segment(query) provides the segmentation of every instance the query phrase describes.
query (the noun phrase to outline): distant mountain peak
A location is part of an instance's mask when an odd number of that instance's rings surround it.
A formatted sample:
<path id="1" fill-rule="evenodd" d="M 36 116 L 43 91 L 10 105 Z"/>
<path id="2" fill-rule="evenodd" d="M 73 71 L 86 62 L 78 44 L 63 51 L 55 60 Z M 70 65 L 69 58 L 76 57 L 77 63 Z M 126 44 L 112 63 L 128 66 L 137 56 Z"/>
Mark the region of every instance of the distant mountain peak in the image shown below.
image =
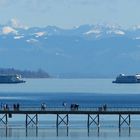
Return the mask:
<path id="1" fill-rule="evenodd" d="M 106 34 L 112 34 L 113 33 L 117 35 L 125 35 L 125 32 L 120 30 L 110 30 L 106 32 L 108 33 Z"/>
<path id="2" fill-rule="evenodd" d="M 0 25 L 0 34 L 3 35 L 7 35 L 8 37 L 9 33 L 11 36 L 13 33 L 13 38 L 16 39 L 23 39 L 22 35 L 23 36 L 28 40 L 31 38 L 35 38 L 33 39 L 39 38 L 44 40 L 46 37 L 47 36 L 51 36 L 49 37 L 56 36 L 68 36 L 75 37 L 73 36 L 82 37 L 93 39 L 98 39 L 112 37 L 118 37 L 123 36 L 128 37 L 135 38 L 140 36 L 140 27 L 139 25 L 134 27 L 130 29 L 123 29 L 120 25 L 102 24 L 97 24 L 89 25 L 91 24 L 86 24 L 70 29 L 63 29 L 56 26 L 39 27 L 35 27 L 27 28 L 27 26 L 24 26 L 19 20 L 15 19 L 11 19 L 6 25 Z M 15 36 L 16 34 L 16 38 Z"/>
<path id="3" fill-rule="evenodd" d="M 18 32 L 18 31 L 9 26 L 4 26 L 2 29 L 2 34 L 5 34 L 6 35 L 10 33 L 17 34 Z"/>
<path id="4" fill-rule="evenodd" d="M 90 30 L 83 34 L 89 35 L 90 34 L 97 34 L 101 33 L 101 31 L 97 29 L 94 29 Z"/>
<path id="5" fill-rule="evenodd" d="M 65 29 L 54 26 L 40 27 L 33 27 L 25 29 L 23 25 L 15 20 L 13 20 L 8 24 L 4 25 L 0 25 L 0 58 L 2 67 L 11 67 L 27 69 L 36 69 L 40 67 L 46 70 L 51 74 L 55 73 L 58 74 L 76 76 L 80 75 L 82 76 L 87 75 L 93 77 L 102 77 L 102 75 L 109 75 L 109 76 L 120 73 L 128 73 L 136 72 L 140 71 L 139 65 L 140 59 L 140 26 L 135 27 L 135 30 L 131 29 L 125 29 L 120 26 L 107 24 L 82 25 L 78 27 L 70 29 Z"/>
<path id="6" fill-rule="evenodd" d="M 7 26 L 9 26 L 13 28 L 19 28 L 28 29 L 28 27 L 22 24 L 18 19 L 14 18 L 13 18 L 10 20 L 9 21 L 7 24 Z"/>
<path id="7" fill-rule="evenodd" d="M 37 37 L 40 37 L 46 34 L 46 32 L 37 32 L 33 34 Z"/>

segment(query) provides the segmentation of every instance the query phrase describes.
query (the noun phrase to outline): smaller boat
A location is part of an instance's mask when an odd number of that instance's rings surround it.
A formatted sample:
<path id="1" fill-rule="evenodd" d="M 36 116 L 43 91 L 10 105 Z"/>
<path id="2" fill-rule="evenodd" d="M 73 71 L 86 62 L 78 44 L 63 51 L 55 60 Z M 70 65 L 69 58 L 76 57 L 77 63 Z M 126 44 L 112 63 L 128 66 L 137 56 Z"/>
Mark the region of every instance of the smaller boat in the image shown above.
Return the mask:
<path id="1" fill-rule="evenodd" d="M 21 75 L 15 74 L 0 74 L 0 83 L 10 83 L 8 84 L 13 83 L 24 83 L 27 81 L 22 80 Z"/>
<path id="2" fill-rule="evenodd" d="M 120 74 L 121 75 L 117 76 L 115 81 L 112 81 L 112 83 L 140 83 L 140 75 L 138 74 L 134 75 L 130 75 Z"/>

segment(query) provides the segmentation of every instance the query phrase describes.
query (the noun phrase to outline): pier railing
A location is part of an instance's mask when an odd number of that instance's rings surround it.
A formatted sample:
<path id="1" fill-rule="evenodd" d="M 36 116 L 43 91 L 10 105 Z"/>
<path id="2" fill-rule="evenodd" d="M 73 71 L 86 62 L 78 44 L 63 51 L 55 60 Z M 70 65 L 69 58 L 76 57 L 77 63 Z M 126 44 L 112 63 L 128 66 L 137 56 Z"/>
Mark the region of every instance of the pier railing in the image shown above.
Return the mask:
<path id="1" fill-rule="evenodd" d="M 98 107 L 83 107 L 75 108 L 71 109 L 70 107 L 47 107 L 43 109 L 40 107 L 20 107 L 19 109 L 15 109 L 11 107 L 6 109 L 1 108 L 0 111 L 0 112 L 11 111 L 19 112 L 22 111 L 43 111 L 41 112 L 48 111 L 59 111 L 59 112 L 63 111 L 72 112 L 70 111 L 75 112 L 84 112 L 89 111 L 93 112 L 91 111 L 95 112 L 93 111 L 100 112 L 121 112 L 119 111 L 123 112 L 128 111 L 131 113 L 132 112 L 140 112 L 140 107 L 107 107 L 106 109 Z"/>
<path id="2" fill-rule="evenodd" d="M 87 117 L 87 122 L 88 134 L 92 125 L 96 126 L 99 130 L 100 124 L 100 115 L 116 115 L 119 117 L 118 122 L 119 129 L 120 131 L 121 127 L 126 126 L 130 129 L 131 125 L 131 115 L 140 115 L 140 107 L 104 107 L 106 106 L 100 107 L 78 107 L 74 108 L 68 107 L 44 107 L 46 108 L 38 107 L 28 107 L 30 106 L 24 107 L 20 106 L 19 108 L 14 108 L 10 107 L 6 108 L 1 108 L 0 113 L 0 123 L 6 126 L 7 127 L 9 120 L 10 117 L 11 119 L 13 114 L 17 115 L 21 115 L 19 114 L 26 116 L 25 119 L 25 124 L 26 128 L 31 125 L 38 127 L 39 119 L 39 115 L 51 114 L 56 115 L 56 126 L 57 134 L 58 136 L 58 131 L 60 126 L 62 125 L 66 127 L 67 131 L 67 136 L 68 134 L 68 128 L 71 120 L 69 120 L 69 116 L 72 114 L 73 115 L 86 115 Z"/>

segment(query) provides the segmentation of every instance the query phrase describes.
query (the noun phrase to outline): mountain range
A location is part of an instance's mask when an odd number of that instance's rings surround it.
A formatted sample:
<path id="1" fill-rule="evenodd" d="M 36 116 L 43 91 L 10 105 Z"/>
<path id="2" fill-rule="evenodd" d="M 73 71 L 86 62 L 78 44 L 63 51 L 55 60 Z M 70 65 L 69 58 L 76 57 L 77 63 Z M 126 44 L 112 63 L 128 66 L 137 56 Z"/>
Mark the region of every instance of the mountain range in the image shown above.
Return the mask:
<path id="1" fill-rule="evenodd" d="M 11 68 L 31 70 L 43 69 L 53 76 L 66 77 L 66 78 L 95 77 L 101 78 L 106 77 L 113 77 L 121 73 L 130 74 L 140 73 L 140 26 L 137 26 L 127 29 L 122 28 L 121 26 L 105 24 L 88 25 L 83 25 L 69 29 L 63 29 L 55 26 L 39 27 L 29 27 L 18 25 L 14 22 L 10 22 L 4 25 L 0 25 L 0 68 Z"/>

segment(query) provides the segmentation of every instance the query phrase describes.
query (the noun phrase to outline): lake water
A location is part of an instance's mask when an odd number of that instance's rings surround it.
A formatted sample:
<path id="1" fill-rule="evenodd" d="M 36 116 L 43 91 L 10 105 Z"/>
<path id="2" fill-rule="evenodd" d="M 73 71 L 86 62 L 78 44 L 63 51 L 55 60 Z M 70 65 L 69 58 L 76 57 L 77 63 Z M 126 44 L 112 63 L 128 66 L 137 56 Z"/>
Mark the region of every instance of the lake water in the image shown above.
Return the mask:
<path id="1" fill-rule="evenodd" d="M 140 84 L 113 84 L 112 81 L 114 79 L 24 79 L 28 82 L 20 84 L 0 84 L 0 102 L 4 104 L 8 102 L 8 105 L 12 107 L 13 103 L 20 103 L 21 106 L 32 106 L 39 107 L 42 102 L 46 103 L 48 107 L 61 107 L 64 100 L 68 106 L 72 103 L 78 103 L 82 107 L 92 107 L 99 106 L 105 104 L 111 107 L 131 107 L 133 106 L 140 107 Z M 101 116 L 101 126 L 99 132 L 96 127 L 91 128 L 88 136 L 86 124 L 87 124 L 87 115 L 76 115 L 78 116 L 71 115 L 70 120 L 71 122 L 69 128 L 68 137 L 65 127 L 60 128 L 58 137 L 56 134 L 56 115 L 40 115 L 40 125 L 38 129 L 31 127 L 26 130 L 24 126 L 25 120 L 25 116 L 18 116 L 14 116 L 9 120 L 7 129 L 3 125 L 0 129 L 0 139 L 23 139 L 21 140 L 29 139 L 35 139 L 40 140 L 44 138 L 51 140 L 66 140 L 64 139 L 70 140 L 74 139 L 87 140 L 93 139 L 104 140 L 104 139 L 109 140 L 113 139 L 126 140 L 126 139 L 133 140 L 137 140 L 140 136 L 140 116 L 132 116 L 132 126 L 131 131 L 126 127 L 122 128 L 121 132 L 119 132 L 118 125 L 118 116 L 111 116 L 107 115 L 105 116 Z"/>

